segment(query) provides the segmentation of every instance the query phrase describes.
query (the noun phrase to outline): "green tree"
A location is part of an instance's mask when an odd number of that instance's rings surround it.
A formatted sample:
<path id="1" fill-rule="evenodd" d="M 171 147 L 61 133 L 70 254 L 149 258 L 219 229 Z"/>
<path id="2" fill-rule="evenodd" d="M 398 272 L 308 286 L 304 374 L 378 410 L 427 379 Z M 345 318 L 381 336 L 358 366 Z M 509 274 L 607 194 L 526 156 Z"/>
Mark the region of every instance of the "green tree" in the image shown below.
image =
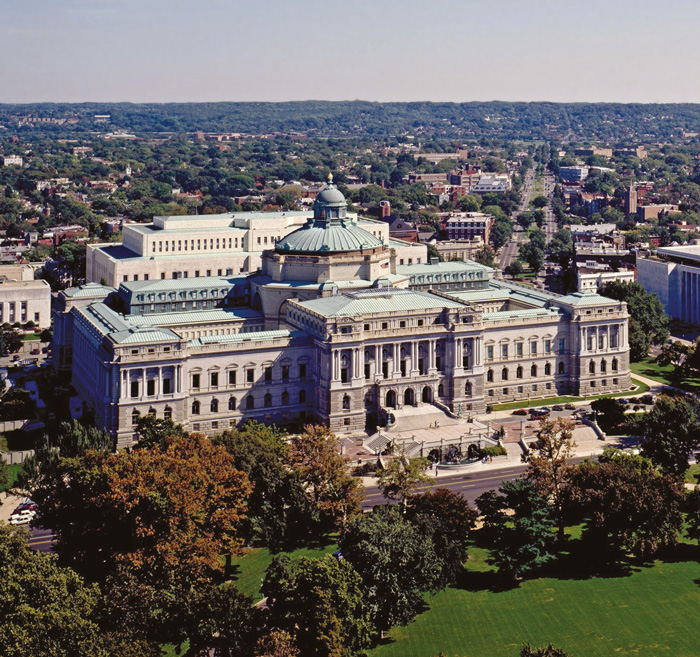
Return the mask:
<path id="1" fill-rule="evenodd" d="M 504 273 L 510 276 L 515 277 L 519 277 L 524 273 L 524 269 L 521 262 L 518 260 L 514 260 L 504 269 Z"/>
<path id="2" fill-rule="evenodd" d="M 137 425 L 136 432 L 139 438 L 137 446 L 139 448 L 163 447 L 166 443 L 168 438 L 172 437 L 176 437 L 180 438 L 186 435 L 181 425 L 175 423 L 170 419 L 157 418 L 154 414 L 147 414 L 139 418 Z"/>
<path id="3" fill-rule="evenodd" d="M 433 483 L 434 479 L 427 474 L 430 463 L 427 458 L 416 458 L 410 459 L 402 452 L 391 459 L 387 466 L 378 470 L 376 474 L 377 485 L 387 499 L 401 504 L 404 512 L 411 497 L 421 485 Z"/>
<path id="4" fill-rule="evenodd" d="M 536 208 L 542 208 L 546 207 L 549 203 L 549 201 L 546 197 L 542 195 L 538 195 L 532 199 L 531 204 Z"/>
<path id="5" fill-rule="evenodd" d="M 689 459 L 700 444 L 700 403 L 695 397 L 673 398 L 666 396 L 659 396 L 651 410 L 646 413 L 640 421 L 642 455 L 648 458 L 666 473 L 681 479 L 688 468 Z"/>
<path id="6" fill-rule="evenodd" d="M 495 496 L 490 492 L 482 494 L 476 501 L 477 506 L 484 517 L 484 521 L 489 527 L 490 560 L 498 569 L 500 575 L 513 580 L 550 562 L 554 557 L 554 516 L 546 498 L 539 493 L 534 482 L 523 479 L 517 479 L 512 481 L 504 482 L 500 489 L 501 496 Z"/>
<path id="7" fill-rule="evenodd" d="M 77 655 L 88 657 L 108 657 L 108 652 L 95 616 L 100 594 L 98 587 L 86 584 L 73 570 L 59 567 L 53 556 L 33 551 L 27 546 L 25 533 L 3 524 L 0 528 L 0 654 L 6 657 L 73 657 Z"/>
<path id="8" fill-rule="evenodd" d="M 546 646 L 539 648 L 532 648 L 528 642 L 522 649 L 520 653 L 520 657 L 573 657 L 573 656 L 561 649 L 554 647 L 551 643 Z"/>
<path id="9" fill-rule="evenodd" d="M 565 521 L 564 509 L 566 489 L 570 467 L 566 461 L 571 458 L 575 444 L 573 437 L 573 424 L 561 418 L 554 420 L 546 419 L 540 420 L 540 426 L 537 432 L 537 440 L 530 450 L 523 458 L 528 463 L 527 478 L 535 484 L 540 494 L 552 501 L 558 526 L 558 536 L 561 541 L 564 537 Z"/>
<path id="10" fill-rule="evenodd" d="M 404 518 L 397 506 L 377 506 L 370 514 L 356 517 L 341 532 L 339 546 L 343 556 L 361 576 L 364 584 L 365 598 L 370 610 L 370 617 L 378 630 L 384 631 L 395 625 L 403 625 L 411 621 L 422 607 L 424 593 L 435 591 L 439 583 L 442 566 L 430 536 L 423 534 L 418 527 Z"/>
<path id="11" fill-rule="evenodd" d="M 606 431 L 621 426 L 625 421 L 625 412 L 628 406 L 617 399 L 613 397 L 603 397 L 592 401 L 591 406 L 592 410 L 596 412 L 600 424 L 605 427 Z"/>
<path id="12" fill-rule="evenodd" d="M 503 219 L 496 219 L 492 228 L 490 235 L 490 240 L 493 248 L 498 250 L 509 240 L 513 233 L 513 227 L 510 219 L 504 217 Z"/>
<path id="13" fill-rule="evenodd" d="M 540 271 L 544 265 L 546 257 L 544 250 L 531 241 L 520 245 L 518 257 L 527 262 L 530 268 L 536 273 Z"/>
<path id="14" fill-rule="evenodd" d="M 13 328 L 8 324 L 3 324 L 0 328 L 0 355 L 5 355 L 16 352 L 22 347 L 22 334 L 17 329 Z"/>
<path id="15" fill-rule="evenodd" d="M 607 448 L 597 463 L 585 461 L 572 469 L 570 476 L 570 490 L 573 517 L 587 524 L 581 539 L 589 545 L 590 554 L 598 554 L 601 558 L 614 559 L 629 551 L 641 558 L 651 558 L 659 549 L 676 544 L 682 525 L 681 504 L 683 500 L 683 484 L 672 477 L 663 475 L 655 469 L 651 461 L 643 457 L 628 454 L 612 448 Z"/>
<path id="16" fill-rule="evenodd" d="M 647 357 L 650 347 L 655 344 L 662 344 L 667 341 L 669 334 L 669 320 L 657 295 L 646 291 L 642 285 L 636 282 L 611 281 L 601 287 L 600 294 L 613 299 L 626 302 L 629 315 L 629 335 L 630 357 L 633 361 L 638 361 Z"/>
<path id="17" fill-rule="evenodd" d="M 349 561 L 328 555 L 322 559 L 313 559 L 302 557 L 293 561 L 287 556 L 276 557 L 268 568 L 262 588 L 270 611 L 268 624 L 272 627 L 286 631 L 295 636 L 295 642 L 303 654 L 323 657 L 360 655 L 370 644 L 375 630 L 365 600 L 362 580 Z"/>
<path id="18" fill-rule="evenodd" d="M 483 248 L 477 251 L 474 255 L 474 261 L 485 266 L 490 267 L 495 267 L 495 254 L 493 250 L 488 246 L 484 246 Z"/>

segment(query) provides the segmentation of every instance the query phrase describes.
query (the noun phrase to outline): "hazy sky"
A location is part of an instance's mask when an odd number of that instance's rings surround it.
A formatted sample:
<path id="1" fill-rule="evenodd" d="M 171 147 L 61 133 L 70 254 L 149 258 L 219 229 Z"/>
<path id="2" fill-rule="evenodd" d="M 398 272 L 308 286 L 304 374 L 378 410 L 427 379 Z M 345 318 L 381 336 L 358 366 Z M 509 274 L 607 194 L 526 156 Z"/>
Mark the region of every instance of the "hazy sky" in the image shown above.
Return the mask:
<path id="1" fill-rule="evenodd" d="M 402 101 L 538 100 L 567 101 L 700 102 L 700 3 L 696 0 L 450 0 L 0 0 L 0 102 L 69 101 L 275 101 L 304 99 Z"/>

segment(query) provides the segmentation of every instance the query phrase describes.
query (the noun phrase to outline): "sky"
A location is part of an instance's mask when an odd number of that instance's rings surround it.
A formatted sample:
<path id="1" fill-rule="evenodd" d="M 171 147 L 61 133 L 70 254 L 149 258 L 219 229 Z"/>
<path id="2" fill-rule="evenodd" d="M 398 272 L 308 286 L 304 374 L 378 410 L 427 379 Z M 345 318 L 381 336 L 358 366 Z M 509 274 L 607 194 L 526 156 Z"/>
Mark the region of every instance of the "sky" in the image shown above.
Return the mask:
<path id="1" fill-rule="evenodd" d="M 695 0 L 453 0 L 29 0 L 0 0 L 0 102 L 164 102 L 330 100 L 413 101 L 700 102 L 700 3 Z"/>

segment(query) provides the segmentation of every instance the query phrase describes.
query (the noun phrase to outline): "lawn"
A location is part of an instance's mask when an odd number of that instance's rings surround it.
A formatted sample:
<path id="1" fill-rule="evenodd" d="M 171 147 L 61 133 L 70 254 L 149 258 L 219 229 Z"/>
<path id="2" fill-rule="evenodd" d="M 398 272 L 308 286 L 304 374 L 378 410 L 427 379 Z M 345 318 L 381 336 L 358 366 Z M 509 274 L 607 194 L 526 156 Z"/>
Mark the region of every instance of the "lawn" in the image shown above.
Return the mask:
<path id="1" fill-rule="evenodd" d="M 700 480 L 700 464 L 695 463 L 690 466 L 685 475 L 685 480 L 687 483 L 698 484 Z"/>
<path id="2" fill-rule="evenodd" d="M 655 563 L 653 567 L 633 568 L 630 576 L 578 578 L 546 578 L 524 581 L 517 588 L 501 591 L 491 590 L 492 578 L 485 560 L 486 551 L 474 549 L 461 587 L 449 589 L 427 599 L 430 608 L 409 625 L 391 630 L 388 642 L 369 652 L 370 657 L 432 657 L 440 652 L 449 657 L 516 657 L 525 642 L 540 646 L 551 642 L 576 657 L 616 657 L 627 655 L 690 657 L 698 655 L 698 643 L 694 630 L 700 618 L 700 564 L 696 561 L 700 556 L 697 546 L 681 545 L 677 552 L 677 558 Z"/>
<path id="3" fill-rule="evenodd" d="M 9 479 L 9 483 L 5 485 L 0 483 L 0 492 L 4 491 L 12 487 L 17 479 L 18 476 L 23 467 L 23 464 L 8 465 Z"/>
<path id="4" fill-rule="evenodd" d="M 700 379 L 689 378 L 678 384 L 671 382 L 670 375 L 674 368 L 674 365 L 662 366 L 652 360 L 647 360 L 639 362 L 633 362 L 629 365 L 633 373 L 641 375 L 670 386 L 674 386 L 692 392 L 700 392 Z"/>
<path id="5" fill-rule="evenodd" d="M 571 402 L 579 402 L 598 399 L 604 397 L 628 397 L 631 395 L 643 394 L 649 391 L 649 386 L 638 380 L 631 378 L 632 382 L 637 388 L 636 390 L 607 394 L 584 397 L 569 396 L 549 397 L 519 401 L 493 405 L 492 410 L 494 411 L 518 409 L 524 407 L 534 407 L 546 405 L 563 404 Z"/>

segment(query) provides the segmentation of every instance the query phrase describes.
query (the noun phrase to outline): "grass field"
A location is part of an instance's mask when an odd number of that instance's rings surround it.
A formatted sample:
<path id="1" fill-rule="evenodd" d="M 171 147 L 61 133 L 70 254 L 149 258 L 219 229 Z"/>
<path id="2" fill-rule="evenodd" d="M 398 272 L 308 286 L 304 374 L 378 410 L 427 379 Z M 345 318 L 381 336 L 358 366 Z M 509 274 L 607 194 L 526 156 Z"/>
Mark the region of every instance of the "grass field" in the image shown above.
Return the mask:
<path id="1" fill-rule="evenodd" d="M 518 409 L 524 407 L 534 407 L 547 405 L 562 404 L 572 402 L 578 402 L 598 399 L 602 397 L 627 397 L 631 395 L 643 394 L 649 391 L 649 386 L 638 380 L 632 378 L 632 383 L 638 388 L 635 390 L 616 393 L 584 397 L 567 396 L 543 398 L 519 401 L 493 405 L 492 410 L 494 411 Z"/>
<path id="2" fill-rule="evenodd" d="M 628 576 L 560 579 L 545 578 L 522 582 L 518 588 L 500 591 L 489 588 L 493 581 L 483 550 L 470 550 L 474 558 L 470 561 L 461 587 L 449 589 L 427 600 L 429 609 L 408 626 L 392 629 L 386 642 L 370 652 L 371 657 L 432 657 L 441 652 L 448 657 L 517 657 L 524 643 L 542 646 L 550 642 L 577 657 L 615 657 L 632 655 L 647 657 L 696 657 L 700 652 L 694 630 L 700 618 L 700 552 L 696 546 L 681 545 L 675 558 L 650 567 L 634 568 Z"/>
<path id="3" fill-rule="evenodd" d="M 670 373 L 674 370 L 674 365 L 662 366 L 648 359 L 643 361 L 630 363 L 630 367 L 633 373 L 641 375 L 657 381 L 664 384 L 674 386 L 690 392 L 700 392 L 700 379 L 686 379 L 680 384 L 673 383 L 670 379 Z"/>
<path id="4" fill-rule="evenodd" d="M 685 481 L 688 483 L 698 484 L 700 480 L 698 477 L 700 476 L 700 464 L 695 464 L 691 465 L 685 475 Z"/>

